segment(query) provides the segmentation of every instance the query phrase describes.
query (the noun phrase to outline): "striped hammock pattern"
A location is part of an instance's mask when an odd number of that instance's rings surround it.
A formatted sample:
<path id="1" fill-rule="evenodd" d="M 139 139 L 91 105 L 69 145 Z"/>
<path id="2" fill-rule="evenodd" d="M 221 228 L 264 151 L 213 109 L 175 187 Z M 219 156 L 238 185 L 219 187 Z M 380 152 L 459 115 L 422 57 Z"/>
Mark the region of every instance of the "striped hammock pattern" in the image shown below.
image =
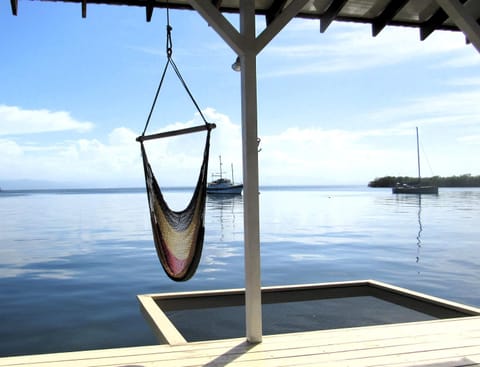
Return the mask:
<path id="1" fill-rule="evenodd" d="M 208 129 L 203 160 L 195 190 L 187 207 L 181 211 L 175 211 L 170 209 L 164 198 L 148 160 L 144 146 L 142 141 L 141 148 L 152 227 L 153 236 L 156 250 L 160 262 L 167 275 L 174 281 L 184 281 L 190 279 L 194 274 L 200 261 L 204 239 L 204 222 L 206 198 L 207 177 L 210 137 L 210 131 Z"/>

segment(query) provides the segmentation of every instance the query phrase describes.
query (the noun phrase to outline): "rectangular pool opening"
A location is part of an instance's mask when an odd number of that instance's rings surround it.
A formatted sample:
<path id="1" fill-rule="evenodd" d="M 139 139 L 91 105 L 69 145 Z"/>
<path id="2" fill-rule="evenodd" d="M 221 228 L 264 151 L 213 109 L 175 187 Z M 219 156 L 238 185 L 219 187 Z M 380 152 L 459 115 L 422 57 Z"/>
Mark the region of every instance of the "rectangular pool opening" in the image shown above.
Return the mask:
<path id="1" fill-rule="evenodd" d="M 480 309 L 456 303 L 372 280 L 360 281 L 262 288 L 262 310 L 263 334 L 268 335 L 297 332 L 411 322 L 480 315 Z M 138 296 L 142 310 L 161 343 L 180 344 L 188 342 L 241 337 L 245 335 L 245 301 L 243 289 L 173 293 L 146 295 Z"/>

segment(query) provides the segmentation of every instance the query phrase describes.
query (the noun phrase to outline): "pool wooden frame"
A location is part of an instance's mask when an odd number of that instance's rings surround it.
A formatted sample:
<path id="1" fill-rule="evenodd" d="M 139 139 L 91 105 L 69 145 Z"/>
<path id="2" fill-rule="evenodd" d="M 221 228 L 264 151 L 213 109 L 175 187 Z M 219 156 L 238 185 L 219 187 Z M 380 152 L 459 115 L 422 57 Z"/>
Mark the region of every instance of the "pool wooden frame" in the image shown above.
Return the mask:
<path id="1" fill-rule="evenodd" d="M 480 316 L 480 308 L 473 307 L 454 302 L 373 280 L 357 280 L 359 281 L 337 282 L 297 285 L 262 287 L 262 304 L 282 303 L 299 301 L 370 296 L 442 319 L 447 318 L 475 316 Z M 245 305 L 245 289 L 228 289 L 224 290 L 215 290 L 137 295 L 141 311 L 161 344 L 179 345 L 188 343 L 165 313 L 172 310 L 184 310 Z"/>

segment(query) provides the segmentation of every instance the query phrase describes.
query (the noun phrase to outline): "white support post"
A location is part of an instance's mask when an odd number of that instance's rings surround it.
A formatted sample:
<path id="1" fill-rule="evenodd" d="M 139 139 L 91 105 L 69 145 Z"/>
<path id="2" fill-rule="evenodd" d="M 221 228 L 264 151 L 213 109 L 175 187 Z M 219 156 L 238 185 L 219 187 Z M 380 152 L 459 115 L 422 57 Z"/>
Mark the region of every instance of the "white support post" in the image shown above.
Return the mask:
<path id="1" fill-rule="evenodd" d="M 243 0 L 239 1 L 240 21 L 240 32 L 237 31 L 209 1 L 188 0 L 189 4 L 205 19 L 234 51 L 240 56 L 241 64 L 242 137 L 242 145 L 244 192 L 244 238 L 245 272 L 246 333 L 247 341 L 251 343 L 260 343 L 262 339 L 262 319 L 260 243 L 259 196 L 259 175 L 257 135 L 257 88 L 256 59 L 257 55 L 284 26 L 298 13 L 309 0 L 292 0 L 288 5 L 257 39 L 256 37 L 255 0 Z"/>
<path id="2" fill-rule="evenodd" d="M 455 23 L 479 52 L 480 52 L 480 27 L 477 23 L 475 19 L 465 10 L 463 5 L 457 0 L 436 0 L 437 2 Z"/>
<path id="3" fill-rule="evenodd" d="M 244 193 L 244 212 L 245 292 L 246 314 L 246 331 L 247 341 L 251 343 L 260 343 L 262 339 L 262 313 L 261 290 L 259 208 L 259 183 L 257 129 L 257 92 L 255 34 L 255 7 L 254 0 L 241 0 L 240 5 L 240 32 L 245 42 L 244 52 L 241 57 L 242 133 Z"/>

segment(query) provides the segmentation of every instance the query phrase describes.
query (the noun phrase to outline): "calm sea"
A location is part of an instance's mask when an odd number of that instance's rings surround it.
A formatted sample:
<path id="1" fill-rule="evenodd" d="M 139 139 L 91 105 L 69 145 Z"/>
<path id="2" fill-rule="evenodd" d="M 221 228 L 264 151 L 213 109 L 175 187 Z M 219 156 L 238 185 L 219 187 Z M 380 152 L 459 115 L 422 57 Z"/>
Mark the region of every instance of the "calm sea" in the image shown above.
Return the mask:
<path id="1" fill-rule="evenodd" d="M 141 189 L 108 190 L 0 191 L 0 356 L 155 344 L 156 340 L 140 313 L 136 294 L 243 287 L 243 197 L 218 198 L 207 197 L 205 247 L 199 268 L 193 279 L 184 283 L 171 282 L 164 274 L 153 248 L 145 191 Z M 480 189 L 441 189 L 439 196 L 396 196 L 386 189 L 371 189 L 360 187 L 286 187 L 282 188 L 262 188 L 260 196 L 261 219 L 262 282 L 265 286 L 365 279 L 374 279 L 475 306 L 480 306 Z M 182 209 L 192 193 L 186 189 L 166 190 L 166 198 L 174 209 Z"/>

